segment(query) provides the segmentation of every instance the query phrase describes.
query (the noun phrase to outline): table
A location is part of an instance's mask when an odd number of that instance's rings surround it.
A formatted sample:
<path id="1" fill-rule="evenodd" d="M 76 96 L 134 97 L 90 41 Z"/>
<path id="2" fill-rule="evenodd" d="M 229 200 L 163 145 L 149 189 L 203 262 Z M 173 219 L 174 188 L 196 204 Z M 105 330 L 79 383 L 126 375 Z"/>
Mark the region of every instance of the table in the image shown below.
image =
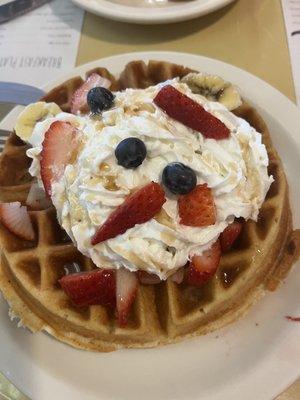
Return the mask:
<path id="1" fill-rule="evenodd" d="M 195 53 L 218 59 L 235 65 L 259 77 L 278 89 L 293 101 L 295 101 L 295 95 L 283 17 L 280 0 L 239 0 L 221 10 L 195 20 L 170 25 L 150 26 L 134 25 L 112 21 L 87 13 L 84 21 L 77 61 L 78 65 L 100 58 L 116 54 L 136 51 L 165 50 Z M 300 378 L 296 383 L 275 400 L 300 400 Z M 26 400 L 26 399 L 8 386 L 0 376 L 0 389 L 6 394 L 10 393 L 10 399 Z M 4 116 L 8 109 L 0 106 L 0 118 Z"/>
<path id="2" fill-rule="evenodd" d="M 195 20 L 170 25 L 150 26 L 133 25 L 108 20 L 89 14 L 85 18 L 78 57 L 78 65 L 102 57 L 121 53 L 137 51 L 163 50 L 187 52 L 199 54 L 218 59 L 233 64 L 254 74 L 271 84 L 294 101 L 295 96 L 291 72 L 290 61 L 280 0 L 239 0 L 219 11 Z"/>

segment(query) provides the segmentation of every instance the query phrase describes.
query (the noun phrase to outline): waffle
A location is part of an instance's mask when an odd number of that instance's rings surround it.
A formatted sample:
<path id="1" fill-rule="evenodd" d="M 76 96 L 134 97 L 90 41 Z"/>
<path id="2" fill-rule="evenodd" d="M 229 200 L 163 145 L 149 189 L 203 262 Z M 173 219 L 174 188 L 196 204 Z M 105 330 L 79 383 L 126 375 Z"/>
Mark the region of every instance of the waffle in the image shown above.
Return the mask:
<path id="1" fill-rule="evenodd" d="M 237 319 L 268 290 L 274 290 L 286 275 L 299 254 L 299 231 L 293 231 L 288 195 L 288 187 L 282 164 L 273 145 L 266 125 L 255 109 L 244 102 L 235 112 L 262 133 L 270 160 L 269 172 L 275 179 L 262 206 L 257 223 L 250 221 L 246 223 L 238 243 L 227 253 L 222 256 L 220 267 L 215 277 L 201 288 L 196 288 L 182 284 L 178 285 L 169 279 L 157 285 L 145 286 L 140 285 L 128 324 L 125 328 L 118 328 L 114 314 L 100 305 L 81 308 L 74 307 L 58 284 L 58 279 L 64 275 L 64 264 L 77 261 L 85 271 L 94 269 L 95 265 L 75 248 L 57 222 L 54 208 L 30 212 L 37 238 L 35 242 L 29 242 L 18 238 L 0 225 L 0 244 L 2 249 L 0 275 L 0 287 L 10 306 L 11 317 L 18 316 L 21 324 L 34 332 L 44 330 L 60 340 L 78 348 L 97 351 L 110 351 L 126 347 L 144 348 L 176 342 L 185 337 L 202 334 L 215 330 Z M 32 179 L 28 173 L 29 161 L 25 154 L 27 146 L 12 133 L 7 142 L 0 160 L 0 201 L 25 201 Z M 142 88 L 177 76 L 181 77 L 192 71 L 188 68 L 164 62 L 152 61 L 147 64 L 137 61 L 128 64 L 117 81 L 106 69 L 99 68 L 88 73 L 97 72 L 112 80 L 114 90 L 128 88 Z M 70 99 L 73 92 L 82 82 L 82 78 L 76 77 L 55 88 L 45 96 L 45 101 L 55 101 L 64 111 L 70 111 Z"/>

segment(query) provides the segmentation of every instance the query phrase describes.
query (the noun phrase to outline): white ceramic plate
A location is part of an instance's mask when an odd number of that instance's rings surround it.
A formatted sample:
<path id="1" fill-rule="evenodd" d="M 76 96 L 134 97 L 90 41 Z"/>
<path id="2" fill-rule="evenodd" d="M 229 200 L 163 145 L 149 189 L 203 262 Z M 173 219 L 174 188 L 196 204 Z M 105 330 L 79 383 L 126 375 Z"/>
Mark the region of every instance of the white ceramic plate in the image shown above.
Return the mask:
<path id="1" fill-rule="evenodd" d="M 108 354 L 92 353 L 76 350 L 41 333 L 34 335 L 23 329 L 17 329 L 16 323 L 11 323 L 7 315 L 7 304 L 0 298 L 0 370 L 24 392 L 34 400 L 70 399 L 75 400 L 208 400 L 271 400 L 300 376 L 300 348 L 299 344 L 300 324 L 287 321 L 285 315 L 300 315 L 300 268 L 294 268 L 284 285 L 276 292 L 268 295 L 250 311 L 246 318 L 215 333 L 161 348 L 145 350 L 125 350 Z M 266 83 L 244 71 L 222 62 L 195 55 L 163 52 L 125 54 L 104 59 L 79 67 L 58 81 L 46 86 L 46 91 L 55 85 L 96 66 L 102 66 L 117 74 L 128 61 L 139 59 L 154 59 L 182 63 L 192 68 L 218 74 L 238 85 L 244 97 L 251 101 L 258 108 L 269 125 L 275 145 L 283 159 L 290 183 L 292 204 L 299 204 L 300 193 L 299 176 L 300 142 L 299 129 L 300 113 L 296 106 L 280 93 Z M 17 114 L 16 109 L 7 116 L 1 128 L 12 128 Z M 295 226 L 300 227 L 300 211 L 298 206 L 294 211 Z"/>
<path id="2" fill-rule="evenodd" d="M 71 0 L 77 5 L 93 13 L 115 20 L 143 24 L 159 24 L 182 21 L 195 18 L 209 13 L 225 6 L 235 0 Z"/>

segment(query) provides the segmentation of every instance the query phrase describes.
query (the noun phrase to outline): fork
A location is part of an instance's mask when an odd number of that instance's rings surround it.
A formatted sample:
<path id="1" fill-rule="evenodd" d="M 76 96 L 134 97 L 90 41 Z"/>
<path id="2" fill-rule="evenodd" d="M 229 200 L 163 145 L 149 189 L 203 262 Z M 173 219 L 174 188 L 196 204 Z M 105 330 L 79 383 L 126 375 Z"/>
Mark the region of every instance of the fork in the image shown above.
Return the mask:
<path id="1" fill-rule="evenodd" d="M 38 101 L 45 94 L 43 90 L 32 86 L 13 82 L 4 82 L 0 81 L 0 103 L 6 104 L 27 105 L 34 102 Z M 0 128 L 0 152 L 3 150 L 5 142 L 10 133 L 9 131 Z"/>
<path id="2" fill-rule="evenodd" d="M 0 152 L 2 152 L 5 144 L 6 140 L 7 139 L 11 132 L 7 130 L 1 129 L 0 130 Z"/>

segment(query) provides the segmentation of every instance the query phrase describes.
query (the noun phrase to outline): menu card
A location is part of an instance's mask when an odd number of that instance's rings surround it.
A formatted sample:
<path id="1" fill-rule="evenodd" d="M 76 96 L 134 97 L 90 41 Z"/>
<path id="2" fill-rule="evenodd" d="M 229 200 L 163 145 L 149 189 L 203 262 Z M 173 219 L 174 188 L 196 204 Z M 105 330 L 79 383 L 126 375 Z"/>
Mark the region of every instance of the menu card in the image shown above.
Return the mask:
<path id="1" fill-rule="evenodd" d="M 17 82 L 39 86 L 53 80 L 72 69 L 75 65 L 84 13 L 81 9 L 77 7 L 69 0 L 54 0 L 18 18 L 12 20 L 0 25 L 0 80 Z"/>
<path id="2" fill-rule="evenodd" d="M 282 0 L 282 3 L 286 26 L 287 35 L 290 52 L 291 62 L 294 80 L 296 93 L 297 103 L 300 108 L 300 0 Z"/>

